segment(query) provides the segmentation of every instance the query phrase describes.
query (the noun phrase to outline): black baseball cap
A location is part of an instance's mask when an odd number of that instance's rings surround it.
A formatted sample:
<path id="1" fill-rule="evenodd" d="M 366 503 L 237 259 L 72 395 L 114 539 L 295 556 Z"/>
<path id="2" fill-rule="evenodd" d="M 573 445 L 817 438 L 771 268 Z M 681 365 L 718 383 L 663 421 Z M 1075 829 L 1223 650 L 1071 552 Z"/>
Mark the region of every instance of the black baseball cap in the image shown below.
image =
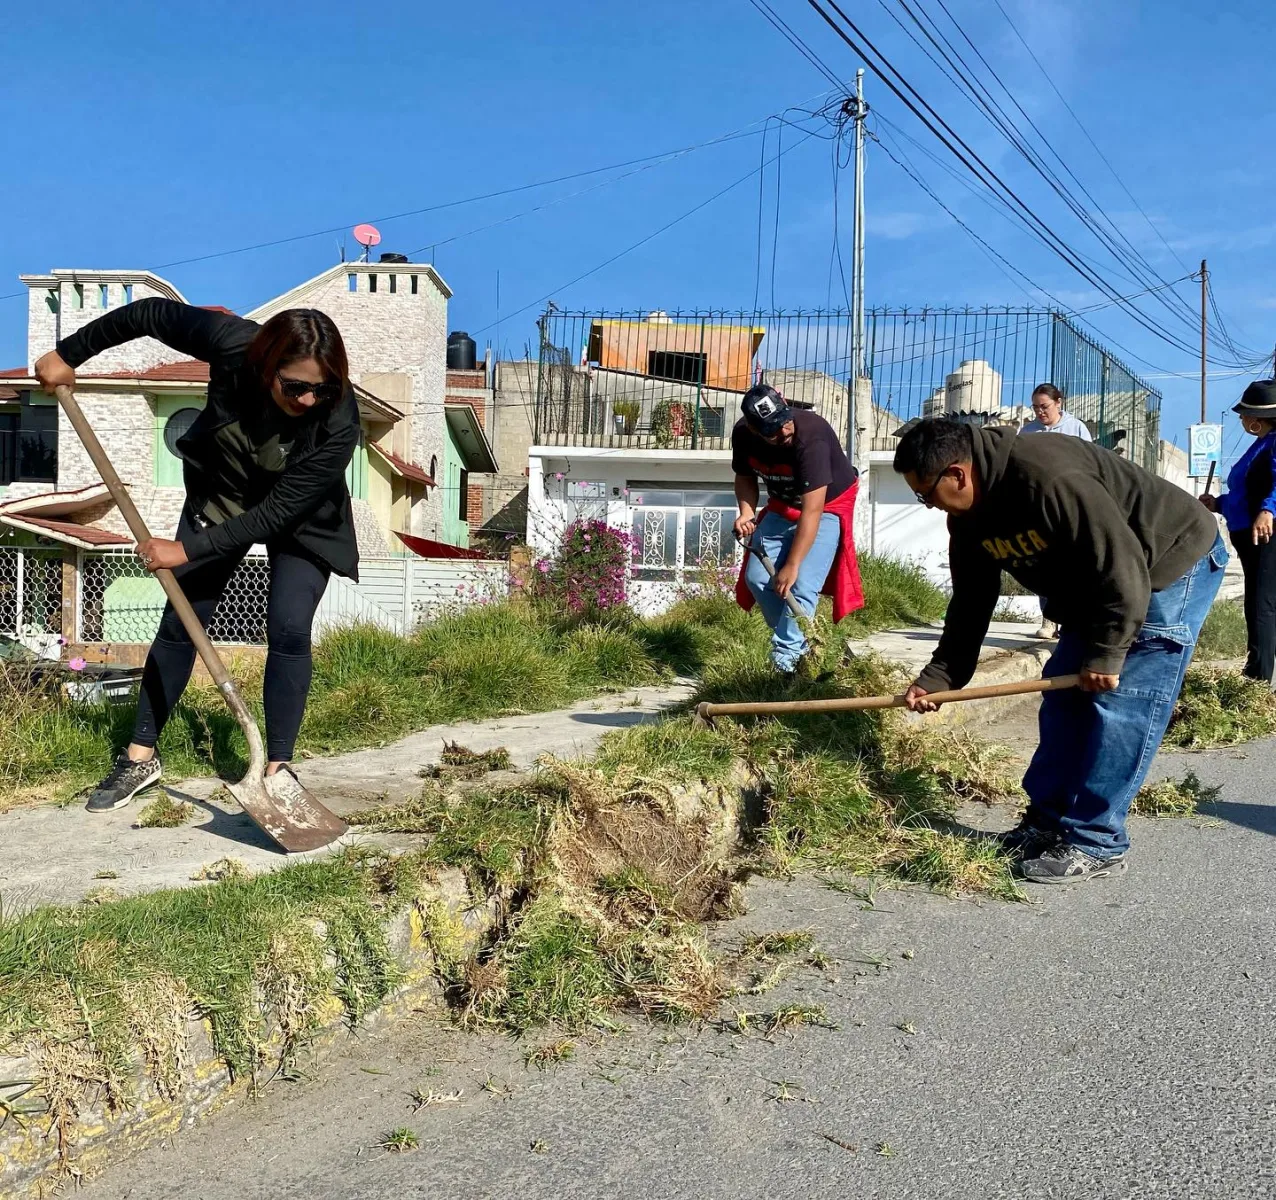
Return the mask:
<path id="1" fill-rule="evenodd" d="M 745 393 L 742 402 L 742 410 L 745 421 L 752 430 L 765 438 L 774 437 L 793 416 L 792 410 L 779 391 L 769 385 L 758 384 Z"/>

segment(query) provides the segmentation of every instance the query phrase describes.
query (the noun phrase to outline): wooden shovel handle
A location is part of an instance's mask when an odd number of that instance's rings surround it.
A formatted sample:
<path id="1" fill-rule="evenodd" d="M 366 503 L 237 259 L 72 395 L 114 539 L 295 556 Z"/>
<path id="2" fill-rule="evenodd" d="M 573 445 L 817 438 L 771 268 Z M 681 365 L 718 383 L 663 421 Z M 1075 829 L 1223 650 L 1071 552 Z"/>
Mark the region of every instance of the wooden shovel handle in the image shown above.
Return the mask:
<path id="1" fill-rule="evenodd" d="M 772 715 L 899 708 L 907 706 L 904 695 L 768 702 L 711 704 L 706 702 L 697 706 L 697 715 L 706 719 L 718 716 Z M 1033 694 L 1076 687 L 1080 678 L 1077 673 L 1049 678 L 929 693 L 926 698 L 935 704 Z"/>
<path id="2" fill-rule="evenodd" d="M 57 399 L 121 513 L 134 538 L 140 543 L 152 537 L 149 530 L 79 405 L 74 393 L 70 386 L 62 385 L 56 388 Z M 160 569 L 153 572 L 191 639 L 199 655 L 219 689 L 225 691 L 231 677 L 179 584 L 169 569 Z"/>

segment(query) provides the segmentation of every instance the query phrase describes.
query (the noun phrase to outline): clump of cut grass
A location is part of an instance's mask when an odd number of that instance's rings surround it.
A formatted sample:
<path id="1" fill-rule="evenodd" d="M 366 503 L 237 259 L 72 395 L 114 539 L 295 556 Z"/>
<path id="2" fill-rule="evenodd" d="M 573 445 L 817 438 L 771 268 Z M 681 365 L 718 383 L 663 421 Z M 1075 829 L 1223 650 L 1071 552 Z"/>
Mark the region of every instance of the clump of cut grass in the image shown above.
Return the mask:
<path id="1" fill-rule="evenodd" d="M 420 1141 L 418 1135 L 408 1127 L 399 1127 L 385 1134 L 378 1144 L 379 1148 L 391 1153 L 409 1153 L 420 1149 Z"/>
<path id="2" fill-rule="evenodd" d="M 1180 818 L 1198 815 L 1198 806 L 1215 802 L 1222 790 L 1221 786 L 1210 787 L 1203 784 L 1195 772 L 1189 770 L 1182 780 L 1165 779 L 1155 783 L 1146 785 L 1137 793 L 1131 806 L 1131 812 L 1135 815 L 1154 818 Z"/>
<path id="3" fill-rule="evenodd" d="M 813 934 L 810 930 L 771 931 L 746 937 L 741 947 L 740 956 L 767 959 L 801 954 L 811 950 L 814 940 Z"/>
<path id="4" fill-rule="evenodd" d="M 455 742 L 445 742 L 439 763 L 423 769 L 421 775 L 426 778 L 461 779 L 476 779 L 493 772 L 511 770 L 512 762 L 508 749 L 501 747 L 482 752 L 476 752 Z"/>
<path id="5" fill-rule="evenodd" d="M 136 828 L 161 828 L 166 829 L 179 827 L 194 817 L 197 811 L 194 806 L 186 802 L 175 802 L 165 789 L 159 788 L 151 802 L 140 812 L 136 824 Z"/>
<path id="6" fill-rule="evenodd" d="M 543 1071 L 572 1060 L 575 1055 L 575 1042 L 568 1039 L 562 1039 L 533 1048 L 524 1053 L 524 1065 Z"/>
<path id="7" fill-rule="evenodd" d="M 1247 651 L 1248 638 L 1243 606 L 1235 600 L 1221 600 L 1214 604 L 1203 625 L 1197 641 L 1195 656 L 1201 662 L 1238 659 L 1244 657 Z"/>
<path id="8" fill-rule="evenodd" d="M 1276 698 L 1268 684 L 1234 673 L 1205 667 L 1189 669 L 1165 739 L 1168 745 L 1191 750 L 1199 750 L 1238 744 L 1276 733 Z"/>
<path id="9" fill-rule="evenodd" d="M 228 856 L 209 864 L 204 865 L 190 877 L 192 881 L 201 882 L 219 882 L 228 880 L 245 879 L 249 877 L 248 868 L 239 860 Z"/>
<path id="10" fill-rule="evenodd" d="M 1010 861 L 993 841 L 929 829 L 918 829 L 901 837 L 888 853 L 887 869 L 894 877 L 909 882 L 922 884 L 934 891 L 949 895 L 963 892 L 983 892 L 1008 901 L 1024 901 L 1027 897 L 1012 875 Z"/>
<path id="11" fill-rule="evenodd" d="M 805 1027 L 818 1027 L 836 1031 L 838 1026 L 829 1019 L 824 1005 L 791 1004 L 766 1012 L 738 1011 L 726 1025 L 730 1031 L 746 1035 L 756 1033 L 768 1038 L 773 1037 L 776 1033 L 786 1031 L 792 1032 Z"/>

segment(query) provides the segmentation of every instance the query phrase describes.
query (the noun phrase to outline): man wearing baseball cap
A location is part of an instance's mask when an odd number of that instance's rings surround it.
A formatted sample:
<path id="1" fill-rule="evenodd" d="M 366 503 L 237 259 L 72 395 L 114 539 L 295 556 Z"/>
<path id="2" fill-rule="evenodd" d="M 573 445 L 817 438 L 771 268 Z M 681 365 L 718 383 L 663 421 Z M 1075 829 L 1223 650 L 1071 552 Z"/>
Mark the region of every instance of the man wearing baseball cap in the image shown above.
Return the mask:
<path id="1" fill-rule="evenodd" d="M 772 632 L 772 661 L 782 674 L 792 677 L 810 646 L 785 600 L 790 595 L 807 615 L 813 615 L 821 592 L 831 595 L 835 622 L 864 605 L 853 539 L 853 516 L 858 477 L 831 426 L 815 412 L 791 407 L 776 389 L 761 383 L 744 394 L 741 418 L 731 432 L 732 458 L 739 515 L 734 524 L 735 536 L 763 550 L 777 568 L 771 580 L 756 555 L 746 554 L 736 587 L 737 600 L 746 611 L 757 602 Z M 759 518 L 760 479 L 766 482 L 768 501 Z"/>

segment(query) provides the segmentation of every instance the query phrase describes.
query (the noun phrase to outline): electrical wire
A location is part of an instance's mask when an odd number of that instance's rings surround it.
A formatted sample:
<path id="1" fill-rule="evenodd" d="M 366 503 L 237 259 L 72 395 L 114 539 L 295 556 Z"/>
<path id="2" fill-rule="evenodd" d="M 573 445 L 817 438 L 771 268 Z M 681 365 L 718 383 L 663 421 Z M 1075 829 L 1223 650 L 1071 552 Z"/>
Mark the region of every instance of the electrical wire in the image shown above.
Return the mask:
<path id="1" fill-rule="evenodd" d="M 1086 266 L 1071 247 L 1032 210 L 1023 200 L 935 110 L 862 32 L 835 0 L 826 1 L 855 36 L 849 35 L 819 0 L 807 1 L 842 41 L 863 59 L 888 88 L 941 142 L 956 158 L 997 196 L 1022 215 L 1026 227 L 1052 251 L 1101 292 L 1119 303 L 1119 293 L 1106 279 Z M 1122 308 L 1135 322 L 1159 339 L 1185 353 L 1192 352 L 1187 343 L 1160 325 L 1135 306 L 1127 304 Z"/>
<path id="2" fill-rule="evenodd" d="M 952 24 L 1078 190 L 1094 207 L 1094 213 L 1084 207 L 1029 143 L 1019 126 L 978 82 L 978 75 L 926 10 L 922 0 L 913 0 L 916 12 L 908 0 L 895 0 L 951 69 L 950 74 L 901 22 L 887 0 L 878 0 L 892 18 L 962 94 L 1002 133 L 1118 262 L 1122 262 L 1143 283 L 1164 280 L 1153 264 L 1140 252 L 1106 212 L 997 73 L 942 0 L 936 0 Z M 1183 298 L 1172 292 L 1156 296 L 1165 309 L 1195 331 L 1200 317 Z M 941 46 L 931 31 L 943 42 Z"/>
<path id="3" fill-rule="evenodd" d="M 555 295 L 593 275 L 659 236 L 749 180 L 758 172 L 755 168 L 644 237 L 633 243 L 582 274 L 552 290 L 543 296 L 529 302 L 514 311 L 502 314 L 502 320 L 509 319 L 548 301 Z M 817 135 L 809 132 L 788 148 L 778 153 L 770 162 L 777 162 L 781 153 L 788 153 Z M 496 323 L 492 322 L 479 328 L 476 333 L 484 332 Z"/>

